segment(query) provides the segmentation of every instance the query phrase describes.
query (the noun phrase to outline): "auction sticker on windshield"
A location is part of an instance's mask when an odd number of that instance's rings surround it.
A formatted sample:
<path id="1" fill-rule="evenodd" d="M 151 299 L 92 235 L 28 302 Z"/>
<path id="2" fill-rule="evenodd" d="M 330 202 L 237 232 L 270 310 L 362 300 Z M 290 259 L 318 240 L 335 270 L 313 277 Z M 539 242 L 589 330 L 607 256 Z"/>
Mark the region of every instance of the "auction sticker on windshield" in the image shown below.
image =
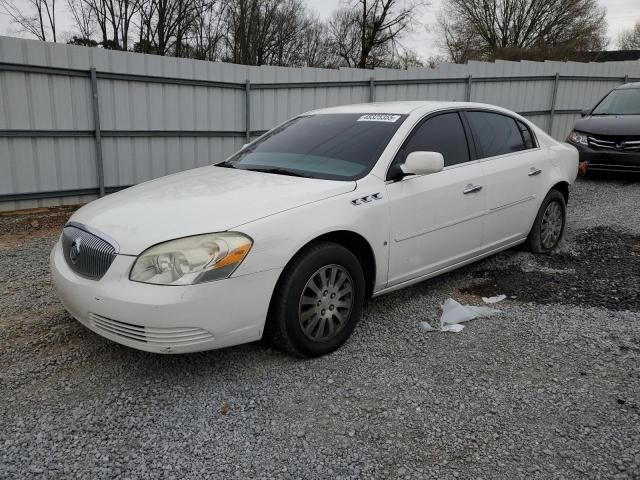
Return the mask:
<path id="1" fill-rule="evenodd" d="M 402 115 L 382 114 L 366 114 L 361 116 L 357 120 L 358 122 L 362 121 L 385 122 L 393 123 L 397 121 Z"/>

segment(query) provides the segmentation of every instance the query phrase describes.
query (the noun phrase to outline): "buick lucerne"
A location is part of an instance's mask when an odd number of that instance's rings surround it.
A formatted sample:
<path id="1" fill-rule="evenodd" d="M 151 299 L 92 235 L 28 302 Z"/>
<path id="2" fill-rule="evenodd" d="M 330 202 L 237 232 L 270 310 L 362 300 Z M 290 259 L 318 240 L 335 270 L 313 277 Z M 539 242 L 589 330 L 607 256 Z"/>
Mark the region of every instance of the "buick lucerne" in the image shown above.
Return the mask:
<path id="1" fill-rule="evenodd" d="M 555 248 L 564 233 L 569 186 L 578 172 L 578 151 L 572 146 L 556 141 L 526 119 L 506 109 L 481 104 L 444 102 L 394 102 L 335 107 L 302 114 L 274 128 L 224 161 L 143 183 L 92 202 L 74 213 L 50 255 L 53 282 L 66 309 L 82 324 L 106 338 L 134 348 L 161 353 L 177 353 L 220 348 L 265 338 L 292 354 L 311 357 L 325 354 L 341 346 L 352 332 L 368 299 L 421 281 L 524 242 L 533 252 L 546 253 Z"/>

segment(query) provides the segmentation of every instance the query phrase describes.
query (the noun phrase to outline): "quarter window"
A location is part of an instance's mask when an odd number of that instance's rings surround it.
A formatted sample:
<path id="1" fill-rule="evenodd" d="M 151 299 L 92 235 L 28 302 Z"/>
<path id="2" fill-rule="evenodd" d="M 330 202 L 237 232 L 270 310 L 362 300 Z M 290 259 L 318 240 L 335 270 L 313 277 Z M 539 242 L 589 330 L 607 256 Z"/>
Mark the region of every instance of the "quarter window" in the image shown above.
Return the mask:
<path id="1" fill-rule="evenodd" d="M 521 151 L 531 147 L 526 146 L 526 137 L 523 137 L 523 132 L 514 119 L 508 116 L 494 113 L 486 112 L 472 111 L 466 113 L 470 125 L 473 130 L 477 145 L 479 149 L 480 158 L 486 158 Z M 529 142 L 532 146 L 529 129 L 524 127 L 529 134 Z"/>
<path id="2" fill-rule="evenodd" d="M 458 113 L 453 112 L 438 115 L 427 120 L 416 129 L 410 138 L 404 150 L 404 158 L 410 153 L 416 151 L 423 151 L 438 152 L 442 154 L 444 158 L 444 165 L 449 166 L 466 162 L 470 160 L 465 131 Z"/>
<path id="3" fill-rule="evenodd" d="M 522 134 L 524 140 L 525 146 L 527 149 L 531 149 L 535 148 L 535 144 L 531 131 L 528 126 L 527 126 L 522 122 L 517 120 L 518 126 Z"/>

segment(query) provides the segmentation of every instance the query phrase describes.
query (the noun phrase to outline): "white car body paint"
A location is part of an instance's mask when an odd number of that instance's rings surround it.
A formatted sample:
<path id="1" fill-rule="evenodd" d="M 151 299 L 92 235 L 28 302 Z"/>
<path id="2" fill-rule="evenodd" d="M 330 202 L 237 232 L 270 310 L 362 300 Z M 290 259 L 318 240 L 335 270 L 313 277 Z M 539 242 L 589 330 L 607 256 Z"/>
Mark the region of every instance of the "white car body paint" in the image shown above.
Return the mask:
<path id="1" fill-rule="evenodd" d="M 558 142 L 525 119 L 505 109 L 481 104 L 445 102 L 395 102 L 344 106 L 309 113 L 408 114 L 369 173 L 356 181 L 318 180 L 208 166 L 150 181 L 88 204 L 77 211 L 70 219 L 115 240 L 120 250 L 105 275 L 97 281 L 77 276 L 64 258 L 60 241 L 50 254 L 53 282 L 65 307 L 79 321 L 102 336 L 131 347 L 159 353 L 177 353 L 219 348 L 257 340 L 262 336 L 270 300 L 282 270 L 301 248 L 323 235 L 343 230 L 361 236 L 370 245 L 375 261 L 374 296 L 392 291 L 472 262 L 524 241 L 547 192 L 558 182 L 572 183 L 577 175 L 578 154 L 574 147 Z M 396 182 L 386 181 L 387 170 L 405 139 L 421 119 L 435 112 L 450 110 L 481 109 L 505 113 L 526 123 L 537 136 L 538 148 L 451 166 L 435 174 L 406 177 Z M 182 237 L 229 230 L 240 232 L 254 239 L 251 251 L 230 278 L 196 285 L 170 286 L 144 284 L 129 280 L 129 273 L 138 255 L 155 244 Z M 471 194 L 462 194 L 469 185 L 481 185 L 482 189 Z"/>
<path id="2" fill-rule="evenodd" d="M 119 242 L 121 254 L 137 255 L 150 246 L 166 240 L 199 234 L 230 230 L 239 225 L 333 196 L 353 191 L 356 187 L 355 182 L 329 181 L 260 173 L 254 171 L 230 169 L 207 166 L 178 173 L 143 183 L 110 195 L 84 206 L 75 213 L 72 220 L 106 233 Z"/>

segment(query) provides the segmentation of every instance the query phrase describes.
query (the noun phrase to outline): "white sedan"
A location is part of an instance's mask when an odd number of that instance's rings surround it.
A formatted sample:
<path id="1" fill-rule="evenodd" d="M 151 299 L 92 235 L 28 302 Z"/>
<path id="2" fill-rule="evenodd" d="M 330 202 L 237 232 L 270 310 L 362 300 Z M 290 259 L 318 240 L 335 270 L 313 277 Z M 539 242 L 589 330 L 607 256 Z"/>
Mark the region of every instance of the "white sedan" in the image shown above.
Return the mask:
<path id="1" fill-rule="evenodd" d="M 115 342 L 151 352 L 176 353 L 213 349 L 268 338 L 274 345 L 297 355 L 313 357 L 331 352 L 346 341 L 360 318 L 366 299 L 419 282 L 524 242 L 535 252 L 548 253 L 558 244 L 564 232 L 569 186 L 578 172 L 578 153 L 574 147 L 556 141 L 527 120 L 509 110 L 482 104 L 443 102 L 394 102 L 336 107 L 301 114 L 263 135 L 223 162 L 150 181 L 94 201 L 78 210 L 66 225 L 50 256 L 53 281 L 65 308 L 86 327 Z"/>

